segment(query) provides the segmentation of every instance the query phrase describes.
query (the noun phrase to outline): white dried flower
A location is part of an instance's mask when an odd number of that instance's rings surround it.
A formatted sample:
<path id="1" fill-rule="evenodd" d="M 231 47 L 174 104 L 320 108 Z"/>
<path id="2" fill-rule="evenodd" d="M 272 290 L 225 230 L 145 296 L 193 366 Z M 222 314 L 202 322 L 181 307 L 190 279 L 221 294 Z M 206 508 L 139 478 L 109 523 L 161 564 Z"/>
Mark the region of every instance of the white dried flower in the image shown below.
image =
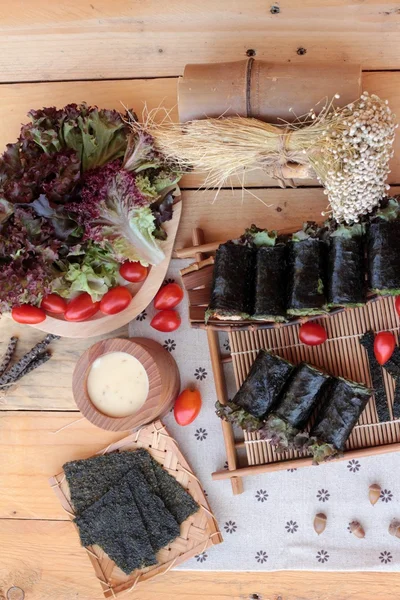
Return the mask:
<path id="1" fill-rule="evenodd" d="M 323 139 L 328 145 L 316 166 L 317 176 L 324 186 L 335 218 L 340 221 L 358 221 L 360 216 L 369 212 L 378 204 L 390 186 L 385 183 L 389 172 L 389 161 L 393 154 L 394 131 L 399 126 L 393 122 L 395 118 L 387 104 L 376 96 L 364 92 L 359 101 L 350 105 L 340 112 L 327 117 L 329 124 L 324 127 Z"/>

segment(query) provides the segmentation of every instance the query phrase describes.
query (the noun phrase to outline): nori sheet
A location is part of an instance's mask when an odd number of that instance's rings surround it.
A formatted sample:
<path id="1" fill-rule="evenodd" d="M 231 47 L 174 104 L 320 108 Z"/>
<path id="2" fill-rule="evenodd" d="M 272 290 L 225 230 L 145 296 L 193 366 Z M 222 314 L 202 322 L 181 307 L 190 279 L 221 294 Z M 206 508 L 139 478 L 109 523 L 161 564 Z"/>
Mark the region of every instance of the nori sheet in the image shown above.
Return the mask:
<path id="1" fill-rule="evenodd" d="M 107 491 L 120 482 L 131 469 L 136 467 L 140 469 L 152 491 L 159 496 L 176 520 L 180 524 L 189 516 L 197 511 L 199 507 L 190 494 L 164 469 L 151 456 L 144 448 L 136 451 L 126 451 L 111 453 L 82 460 L 74 461 L 67 463 L 63 467 L 69 487 L 72 503 L 77 514 L 79 514 L 101 498 Z"/>
<path id="2" fill-rule="evenodd" d="M 398 295 L 400 292 L 400 220 L 388 221 L 380 220 L 369 225 L 367 240 L 368 240 L 368 274 L 369 286 L 372 291 L 379 294 L 385 294 Z"/>
<path id="3" fill-rule="evenodd" d="M 341 237 L 330 237 L 328 244 L 327 294 L 328 305 L 332 307 L 351 306 L 356 306 L 364 304 L 366 300 L 366 289 L 364 255 L 364 245 L 362 236 L 356 236 L 351 238 Z"/>
<path id="4" fill-rule="evenodd" d="M 241 320 L 249 318 L 253 311 L 253 286 L 255 262 L 255 249 L 249 246 L 238 244 L 231 241 L 219 246 L 216 252 L 213 274 L 210 303 L 206 313 L 206 321 L 210 318 L 231 319 Z"/>
<path id="5" fill-rule="evenodd" d="M 374 334 L 372 331 L 368 331 L 360 338 L 360 342 L 367 352 L 371 377 L 375 403 L 379 422 L 383 422 L 391 420 L 384 383 L 382 368 L 376 359 L 374 352 Z"/>
<path id="6" fill-rule="evenodd" d="M 336 454 L 341 454 L 344 450 L 347 439 L 369 400 L 371 391 L 364 386 L 341 378 L 331 378 L 328 384 L 323 387 L 320 409 L 310 432 L 310 449 L 316 462 L 318 462 Z"/>
<path id="7" fill-rule="evenodd" d="M 140 469 L 136 467 L 132 469 L 127 473 L 126 478 L 149 538 L 149 540 L 155 554 L 162 548 L 166 546 L 180 535 L 180 527 L 178 523 L 159 496 L 152 491 Z"/>
<path id="8" fill-rule="evenodd" d="M 330 380 L 329 376 L 317 368 L 306 363 L 302 363 L 295 368 L 284 387 L 277 405 L 260 432 L 261 437 L 268 440 L 278 451 L 284 451 L 290 447 L 298 432 L 304 429 L 308 422 L 314 409 L 322 394 L 323 386 Z"/>
<path id="9" fill-rule="evenodd" d="M 129 574 L 135 569 L 157 564 L 157 560 L 151 545 L 128 481 L 124 481 L 115 486 L 74 520 L 79 530 L 81 542 L 83 546 L 99 545 L 124 573 Z"/>
<path id="10" fill-rule="evenodd" d="M 273 246 L 265 246 L 258 248 L 256 257 L 255 294 L 254 309 L 252 318 L 258 320 L 282 322 L 285 321 L 286 309 L 286 295 L 285 291 L 286 283 L 286 247 L 283 243 Z"/>
<path id="11" fill-rule="evenodd" d="M 324 291 L 324 243 L 320 240 L 316 238 L 310 238 L 300 241 L 288 241 L 288 247 L 287 296 L 287 313 L 291 315 L 296 316 L 319 314 L 326 312 L 326 299 Z"/>
<path id="12" fill-rule="evenodd" d="M 159 491 L 159 495 L 163 501 L 166 507 L 171 513 L 179 524 L 183 523 L 187 518 L 199 510 L 199 506 L 192 497 L 176 480 L 173 476 L 172 476 L 155 461 L 153 459 L 153 467 L 157 482 Z"/>
<path id="13" fill-rule="evenodd" d="M 273 354 L 265 350 L 260 350 L 258 355 L 253 364 L 247 377 L 238 391 L 232 401 L 235 405 L 239 406 L 257 418 L 265 417 L 273 408 L 285 383 L 293 369 L 293 365 L 284 359 Z"/>
<path id="14" fill-rule="evenodd" d="M 395 381 L 395 387 L 394 392 L 393 403 L 392 408 L 393 418 L 396 419 L 400 418 L 400 348 L 396 346 L 392 355 L 388 361 L 383 365 L 383 367 Z"/>

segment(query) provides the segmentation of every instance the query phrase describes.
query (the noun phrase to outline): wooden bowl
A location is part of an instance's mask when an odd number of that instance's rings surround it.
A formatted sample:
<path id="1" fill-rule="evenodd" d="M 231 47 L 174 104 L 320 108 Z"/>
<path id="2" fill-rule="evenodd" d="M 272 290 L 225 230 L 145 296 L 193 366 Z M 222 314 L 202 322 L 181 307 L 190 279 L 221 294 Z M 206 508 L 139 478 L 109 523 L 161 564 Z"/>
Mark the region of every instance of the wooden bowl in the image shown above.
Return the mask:
<path id="1" fill-rule="evenodd" d="M 88 349 L 79 359 L 74 370 L 72 387 L 75 400 L 80 411 L 90 422 L 102 429 L 116 431 L 126 431 L 140 427 L 163 416 L 171 409 L 180 390 L 180 375 L 176 364 L 171 354 L 155 341 L 144 338 L 136 338 L 128 339 L 112 338 L 98 342 Z M 106 415 L 96 408 L 91 401 L 87 391 L 87 379 L 91 367 L 96 358 L 112 352 L 125 352 L 135 357 L 145 368 L 149 381 L 149 394 L 143 406 L 133 414 L 123 417 L 113 417 Z"/>
<path id="2" fill-rule="evenodd" d="M 111 332 L 125 325 L 137 316 L 150 304 L 165 278 L 170 261 L 181 214 L 181 200 L 174 203 L 173 218 L 163 226 L 167 234 L 167 240 L 160 243 L 165 255 L 164 260 L 158 265 L 151 268 L 148 276 L 142 284 L 130 284 L 126 287 L 133 293 L 133 298 L 130 304 L 126 309 L 115 315 L 105 315 L 99 312 L 89 320 L 82 322 L 71 322 L 64 320 L 62 316 L 47 316 L 44 322 L 31 326 L 40 330 L 65 337 L 78 338 L 86 338 Z"/>

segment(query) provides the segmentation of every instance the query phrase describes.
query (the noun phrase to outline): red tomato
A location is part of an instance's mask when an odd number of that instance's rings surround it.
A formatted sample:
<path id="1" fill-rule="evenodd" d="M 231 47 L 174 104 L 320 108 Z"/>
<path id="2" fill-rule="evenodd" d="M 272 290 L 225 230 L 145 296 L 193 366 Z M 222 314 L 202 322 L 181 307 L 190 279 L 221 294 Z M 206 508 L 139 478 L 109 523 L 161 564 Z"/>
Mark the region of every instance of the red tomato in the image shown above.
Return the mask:
<path id="1" fill-rule="evenodd" d="M 375 336 L 374 343 L 374 350 L 375 356 L 380 365 L 384 365 L 389 359 L 392 355 L 396 344 L 394 335 L 390 332 L 380 332 Z"/>
<path id="2" fill-rule="evenodd" d="M 397 296 L 395 300 L 395 309 L 398 315 L 400 316 L 400 296 Z"/>
<path id="3" fill-rule="evenodd" d="M 126 287 L 122 286 L 118 286 L 111 289 L 102 297 L 100 304 L 100 311 L 105 314 L 110 315 L 118 313 L 125 309 L 130 303 L 132 299 L 132 295 Z"/>
<path id="4" fill-rule="evenodd" d="M 67 301 L 63 298 L 57 294 L 52 293 L 43 298 L 41 304 L 41 308 L 46 311 L 55 314 L 64 314 L 66 310 L 67 306 Z"/>
<path id="5" fill-rule="evenodd" d="M 77 322 L 84 321 L 89 319 L 97 313 L 99 308 L 100 302 L 93 302 L 90 295 L 86 292 L 85 292 L 73 298 L 68 304 L 64 317 L 65 316 L 65 320 Z"/>
<path id="6" fill-rule="evenodd" d="M 16 322 L 24 324 L 37 324 L 43 322 L 46 318 L 46 314 L 41 308 L 27 304 L 22 305 L 17 307 L 12 307 L 12 317 Z"/>
<path id="7" fill-rule="evenodd" d="M 140 262 L 127 261 L 122 264 L 119 270 L 120 275 L 125 279 L 130 282 L 137 283 L 145 280 L 148 274 L 148 267 L 143 266 Z"/>
<path id="8" fill-rule="evenodd" d="M 169 283 L 161 288 L 156 295 L 154 301 L 154 307 L 158 310 L 165 310 L 175 308 L 182 300 L 184 296 L 183 290 L 178 284 L 174 283 Z"/>
<path id="9" fill-rule="evenodd" d="M 151 321 L 150 325 L 155 329 L 162 332 L 170 332 L 174 331 L 180 327 L 181 321 L 180 315 L 176 311 L 172 310 L 164 310 L 159 312 L 155 315 Z"/>
<path id="10" fill-rule="evenodd" d="M 299 333 L 299 338 L 302 343 L 307 345 L 314 346 L 319 345 L 323 343 L 327 340 L 327 332 L 320 324 L 311 322 L 307 322 L 300 326 Z"/>
<path id="11" fill-rule="evenodd" d="M 178 396 L 174 406 L 174 415 L 177 423 L 182 426 L 188 425 L 194 421 L 198 415 L 201 409 L 202 401 L 201 396 L 199 391 L 194 389 L 186 389 Z"/>

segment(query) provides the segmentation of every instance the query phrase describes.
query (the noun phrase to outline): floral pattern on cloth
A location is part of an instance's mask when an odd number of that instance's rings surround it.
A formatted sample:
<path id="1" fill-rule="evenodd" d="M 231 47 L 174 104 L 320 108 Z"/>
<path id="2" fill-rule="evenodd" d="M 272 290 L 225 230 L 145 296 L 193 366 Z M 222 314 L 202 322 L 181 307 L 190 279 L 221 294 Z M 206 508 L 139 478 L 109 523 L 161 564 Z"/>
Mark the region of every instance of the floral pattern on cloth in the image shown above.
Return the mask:
<path id="1" fill-rule="evenodd" d="M 331 462 L 325 465 L 302 468 L 293 467 L 281 471 L 243 478 L 245 493 L 233 496 L 230 480 L 214 481 L 211 477 L 212 472 L 227 470 L 228 466 L 220 422 L 215 413 L 216 393 L 205 331 L 189 327 L 186 299 L 175 309 L 181 314 L 182 324 L 178 330 L 168 334 L 152 330 L 150 322 L 156 311 L 151 303 L 130 325 L 129 336 L 151 338 L 167 349 L 178 364 L 181 377 L 181 390 L 193 385 L 200 391 L 202 398 L 202 409 L 196 420 L 185 428 L 176 424 L 173 413 L 168 413 L 163 420 L 207 492 L 207 498 L 219 524 L 224 543 L 208 548 L 200 547 L 196 556 L 176 568 L 186 570 L 241 571 L 306 570 L 339 571 L 398 571 L 400 567 L 400 541 L 388 533 L 389 524 L 395 518 L 400 518 L 400 481 L 397 475 L 400 469 L 400 453 L 391 453 L 380 456 Z M 179 270 L 191 262 L 173 260 L 165 281 L 181 283 Z M 233 399 L 236 389 L 232 364 L 227 362 L 224 367 L 228 385 L 228 397 Z M 314 516 L 321 511 L 327 515 L 326 530 L 319 537 L 313 529 Z M 380 500 L 373 507 L 368 500 L 369 486 L 375 482 L 381 486 Z M 349 524 L 356 519 L 367 533 L 361 540 L 349 532 Z M 220 353 L 225 356 L 230 352 L 228 333 L 220 333 Z"/>

